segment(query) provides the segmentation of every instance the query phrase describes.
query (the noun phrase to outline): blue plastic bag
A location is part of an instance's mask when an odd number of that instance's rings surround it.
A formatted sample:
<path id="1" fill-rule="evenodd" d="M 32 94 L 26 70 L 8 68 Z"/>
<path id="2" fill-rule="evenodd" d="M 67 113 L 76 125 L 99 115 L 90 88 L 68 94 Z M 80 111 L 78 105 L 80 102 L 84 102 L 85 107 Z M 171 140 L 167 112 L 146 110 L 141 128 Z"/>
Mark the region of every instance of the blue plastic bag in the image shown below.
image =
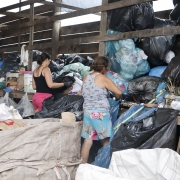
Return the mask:
<path id="1" fill-rule="evenodd" d="M 152 76 L 161 77 L 162 74 L 167 67 L 168 66 L 158 66 L 153 68 L 152 68 L 149 73 L 149 76 Z"/>
<path id="2" fill-rule="evenodd" d="M 140 49 L 135 47 L 135 44 L 133 40 L 131 39 L 125 39 L 127 40 L 112 41 L 108 41 L 106 42 L 105 55 L 109 60 L 111 63 L 111 69 L 115 72 L 122 76 L 125 80 L 131 80 L 135 78 L 139 77 L 149 72 L 150 71 L 150 67 L 148 61 L 147 62 L 147 57 L 144 53 L 144 51 Z M 110 30 L 109 31 L 108 29 L 107 34 L 117 34 L 121 32 Z"/>
<path id="3" fill-rule="evenodd" d="M 116 73 L 112 71 L 108 71 L 106 74 L 106 76 L 114 82 L 117 87 L 121 90 L 123 94 L 127 94 L 128 81 L 124 80 L 121 76 Z"/>
<path id="4" fill-rule="evenodd" d="M 109 98 L 108 99 L 110 106 L 110 112 L 112 124 L 113 126 L 114 124 L 117 120 L 119 110 L 120 104 L 120 100 L 117 100 L 117 101 L 113 99 Z"/>

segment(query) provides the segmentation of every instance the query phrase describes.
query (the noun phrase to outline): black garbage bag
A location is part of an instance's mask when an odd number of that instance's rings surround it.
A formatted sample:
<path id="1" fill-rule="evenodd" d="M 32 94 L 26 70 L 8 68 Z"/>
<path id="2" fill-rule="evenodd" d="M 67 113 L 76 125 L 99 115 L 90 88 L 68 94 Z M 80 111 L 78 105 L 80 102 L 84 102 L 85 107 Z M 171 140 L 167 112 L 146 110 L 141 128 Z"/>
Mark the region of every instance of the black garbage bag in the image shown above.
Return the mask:
<path id="1" fill-rule="evenodd" d="M 156 93 L 159 83 L 163 82 L 163 80 L 161 78 L 152 76 L 144 76 L 130 81 L 128 85 L 128 95 L 132 96 L 137 102 L 142 103 L 146 103 L 150 101 L 156 97 Z"/>
<path id="2" fill-rule="evenodd" d="M 153 7 L 151 2 L 145 2 L 147 3 L 136 4 L 136 5 L 120 8 L 109 11 L 108 12 L 109 27 L 110 29 L 122 32 L 125 32 L 139 30 L 153 28 L 154 22 L 154 12 Z M 108 0 L 109 3 L 120 1 L 118 0 Z"/>
<path id="3" fill-rule="evenodd" d="M 56 58 L 54 61 L 58 64 L 63 64 L 64 66 L 65 62 L 65 59 Z"/>
<path id="4" fill-rule="evenodd" d="M 159 108 L 154 114 L 153 116 L 138 122 L 131 122 L 124 124 L 121 125 L 116 133 L 113 138 L 110 144 L 111 148 L 111 153 L 115 152 L 116 151 L 124 150 L 132 148 L 139 149 L 144 149 L 165 148 L 169 148 L 175 150 L 176 148 L 176 137 L 177 121 L 178 111 L 171 109 Z M 147 121 L 151 122 L 147 128 Z"/>
<path id="5" fill-rule="evenodd" d="M 168 35 L 170 36 L 165 36 L 147 37 L 142 39 L 137 45 L 137 46 L 143 50 L 148 57 L 148 61 L 151 65 L 152 67 L 157 66 L 164 65 L 165 63 L 165 57 L 169 50 L 170 51 L 172 49 L 176 39 L 176 36 L 174 35 Z M 165 27 L 176 26 L 177 24 L 175 21 L 159 19 L 160 18 L 155 18 L 154 24 L 154 28 L 161 28 Z"/>
<path id="6" fill-rule="evenodd" d="M 76 95 L 65 95 L 63 94 L 58 100 L 54 100 L 54 97 L 49 98 L 44 101 L 43 104 L 42 111 L 36 113 L 34 118 L 61 118 L 61 113 L 64 112 L 71 112 L 75 113 L 76 117 L 76 120 L 82 120 L 83 114 L 83 102 L 84 100 L 82 96 Z"/>
<path id="7" fill-rule="evenodd" d="M 180 0 L 173 0 L 173 2 L 174 6 L 179 3 L 180 3 Z"/>
<path id="8" fill-rule="evenodd" d="M 175 56 L 176 56 L 180 55 L 180 35 L 177 35 L 175 43 L 172 50 L 175 54 Z"/>
<path id="9" fill-rule="evenodd" d="M 16 63 L 16 64 L 20 63 L 20 56 L 18 54 L 12 53 L 5 53 L 4 55 L 3 64 L 9 64 Z"/>
<path id="10" fill-rule="evenodd" d="M 52 77 L 53 81 L 58 77 L 60 77 L 58 76 L 60 75 L 55 72 L 50 73 L 52 74 Z"/>
<path id="11" fill-rule="evenodd" d="M 38 50 L 33 50 L 33 61 L 37 61 L 38 54 L 39 56 L 42 52 Z"/>
<path id="12" fill-rule="evenodd" d="M 173 85 L 177 87 L 178 86 L 180 86 L 180 56 L 175 56 L 177 57 L 172 58 L 171 62 L 169 63 L 167 67 L 163 73 L 161 77 L 163 77 L 161 78 L 168 82 L 168 76 L 171 80 Z"/>
<path id="13" fill-rule="evenodd" d="M 52 73 L 53 72 L 57 72 L 62 70 L 64 66 L 64 64 L 58 64 L 54 61 L 52 61 L 54 60 L 50 61 L 49 67 Z"/>
<path id="14" fill-rule="evenodd" d="M 53 95 L 55 96 L 55 100 L 57 95 L 57 94 L 62 93 L 64 92 L 62 91 L 64 91 L 71 86 L 72 86 L 75 81 L 75 78 L 70 76 L 63 76 L 61 75 L 55 79 L 54 82 L 59 83 L 70 82 L 69 86 L 65 86 L 58 88 L 53 89 Z"/>
<path id="15" fill-rule="evenodd" d="M 180 3 L 176 4 L 176 5 L 172 11 L 171 11 L 169 16 L 171 20 L 178 21 L 178 20 L 180 17 Z"/>
<path id="16" fill-rule="evenodd" d="M 82 77 L 79 73 L 68 71 L 64 72 L 60 75 L 62 76 L 65 76 L 70 73 L 74 75 L 73 76 L 78 78 L 78 79 L 82 80 Z"/>
<path id="17" fill-rule="evenodd" d="M 86 66 L 90 66 L 93 62 L 94 60 L 92 58 L 88 56 L 87 58 L 84 58 L 78 55 L 74 54 L 64 54 L 58 58 L 62 61 L 60 62 L 64 62 L 65 65 L 67 65 L 79 62 Z"/>

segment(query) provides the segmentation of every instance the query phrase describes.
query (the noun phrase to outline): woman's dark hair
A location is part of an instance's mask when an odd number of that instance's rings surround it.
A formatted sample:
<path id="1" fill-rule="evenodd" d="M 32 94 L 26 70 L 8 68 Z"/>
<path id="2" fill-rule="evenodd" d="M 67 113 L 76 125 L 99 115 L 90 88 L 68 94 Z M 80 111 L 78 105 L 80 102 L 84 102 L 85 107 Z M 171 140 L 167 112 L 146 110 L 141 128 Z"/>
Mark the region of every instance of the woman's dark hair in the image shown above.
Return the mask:
<path id="1" fill-rule="evenodd" d="M 48 60 L 52 58 L 51 57 L 48 53 L 44 52 L 43 53 L 38 55 L 37 58 L 37 64 L 41 65 L 47 58 Z"/>
<path id="2" fill-rule="evenodd" d="M 108 59 L 107 58 L 103 56 L 98 56 L 100 57 L 96 57 L 94 60 L 93 64 L 91 66 L 90 71 L 95 70 L 93 71 L 100 72 L 103 70 L 103 67 L 107 68 L 109 65 L 110 64 Z"/>

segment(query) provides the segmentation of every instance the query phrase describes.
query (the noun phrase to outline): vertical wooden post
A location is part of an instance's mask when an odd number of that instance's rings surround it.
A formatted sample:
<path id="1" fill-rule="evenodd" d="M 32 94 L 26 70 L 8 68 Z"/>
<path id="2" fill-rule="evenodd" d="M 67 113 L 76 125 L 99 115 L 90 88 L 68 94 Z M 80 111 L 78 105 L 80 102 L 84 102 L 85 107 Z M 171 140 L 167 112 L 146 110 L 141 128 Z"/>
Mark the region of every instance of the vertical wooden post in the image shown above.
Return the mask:
<path id="1" fill-rule="evenodd" d="M 106 33 L 108 21 L 107 23 L 107 11 L 104 12 L 101 12 L 101 16 L 100 29 L 100 35 L 105 35 Z M 105 54 L 105 42 L 100 42 L 99 45 L 99 56 L 104 56 Z M 108 0 L 102 0 L 102 5 L 108 4 Z"/>
<path id="2" fill-rule="evenodd" d="M 34 37 L 34 26 L 32 26 L 30 27 L 29 40 L 29 45 L 33 45 Z M 28 66 L 28 70 L 32 70 L 32 65 L 33 55 L 33 51 L 30 51 L 29 54 Z M 34 3 L 30 4 L 30 21 L 33 21 L 34 19 Z"/>
<path id="3" fill-rule="evenodd" d="M 61 20 L 58 20 L 53 23 L 52 36 L 52 42 L 56 42 L 59 41 L 60 30 L 61 24 Z M 52 47 L 52 59 L 55 59 L 57 54 L 58 54 L 58 47 L 56 46 L 54 47 Z M 61 7 L 59 7 L 55 6 L 54 9 L 54 15 L 58 15 L 61 14 Z M 63 1 L 61 0 L 53 0 L 53 2 L 60 3 Z"/>
<path id="4" fill-rule="evenodd" d="M 19 28 L 18 35 L 18 53 L 22 52 L 21 51 L 20 39 L 21 35 L 21 30 Z M 19 18 L 19 26 L 21 22 L 21 18 Z M 21 7 L 19 7 L 19 12 L 21 12 Z M 19 0 L 19 3 L 21 3 L 21 0 Z"/>

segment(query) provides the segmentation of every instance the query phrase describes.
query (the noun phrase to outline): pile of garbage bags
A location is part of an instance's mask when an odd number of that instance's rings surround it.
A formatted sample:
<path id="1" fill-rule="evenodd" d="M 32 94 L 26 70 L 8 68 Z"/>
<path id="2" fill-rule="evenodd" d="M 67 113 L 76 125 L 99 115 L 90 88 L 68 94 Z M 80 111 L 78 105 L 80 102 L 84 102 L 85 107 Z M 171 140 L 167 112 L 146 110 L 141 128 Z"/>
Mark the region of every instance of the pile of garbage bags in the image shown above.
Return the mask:
<path id="1" fill-rule="evenodd" d="M 147 57 L 143 50 L 140 49 L 136 47 L 134 41 L 131 39 L 124 39 L 126 40 L 112 41 L 107 41 L 106 44 L 105 55 L 109 60 L 111 63 L 111 69 L 115 72 L 122 76 L 122 78 L 123 78 L 128 81 L 141 76 L 144 75 L 150 71 L 150 67 L 148 62 L 147 61 Z M 108 29 L 107 34 L 117 34 L 120 32 L 109 30 Z"/>
<path id="2" fill-rule="evenodd" d="M 165 59 L 167 53 L 172 49 L 176 39 L 176 35 L 171 35 L 167 36 L 164 36 L 148 37 L 141 39 L 140 44 L 139 42 L 138 47 L 144 50 L 148 57 L 148 62 L 153 66 L 157 66 L 166 64 Z M 176 21 L 159 19 L 160 18 L 155 18 L 154 23 L 154 29 L 158 28 L 162 28 L 166 27 L 175 26 L 177 25 Z"/>
<path id="3" fill-rule="evenodd" d="M 20 65 L 20 56 L 14 53 L 5 53 L 4 56 L 5 58 L 3 59 L 0 71 L 0 77 L 4 77 L 4 78 L 6 77 L 6 73 L 11 71 L 12 72 L 18 72 L 21 66 Z"/>
<path id="4" fill-rule="evenodd" d="M 146 2 L 144 3 L 138 4 L 131 6 L 115 9 L 108 12 L 109 26 L 109 28 L 117 31 L 124 32 L 139 30 L 153 28 L 154 22 L 153 24 L 154 18 L 154 13 L 153 9 L 152 2 Z M 109 3 L 120 1 L 121 0 L 108 0 Z"/>
<path id="5" fill-rule="evenodd" d="M 76 120 L 78 121 L 82 121 L 83 117 L 83 101 L 84 101 L 82 96 L 78 95 L 70 95 L 60 94 L 59 93 L 57 101 L 56 99 L 55 101 L 53 96 L 47 99 L 43 102 L 43 106 L 41 111 L 37 112 L 34 117 L 35 118 L 56 118 L 61 118 L 61 113 L 64 112 L 73 112 L 76 116 Z"/>
<path id="6" fill-rule="evenodd" d="M 178 111 L 172 109 L 158 108 L 143 108 L 143 105 L 137 105 L 133 106 L 121 115 L 116 121 L 113 126 L 114 131 L 110 139 L 110 143 L 104 147 L 99 150 L 94 162 L 91 164 L 104 168 L 108 168 L 111 160 L 111 153 L 115 151 L 134 148 L 139 149 L 169 148 L 175 150 L 176 143 L 176 139 L 177 121 Z M 165 113 L 169 113 L 168 117 Z"/>

